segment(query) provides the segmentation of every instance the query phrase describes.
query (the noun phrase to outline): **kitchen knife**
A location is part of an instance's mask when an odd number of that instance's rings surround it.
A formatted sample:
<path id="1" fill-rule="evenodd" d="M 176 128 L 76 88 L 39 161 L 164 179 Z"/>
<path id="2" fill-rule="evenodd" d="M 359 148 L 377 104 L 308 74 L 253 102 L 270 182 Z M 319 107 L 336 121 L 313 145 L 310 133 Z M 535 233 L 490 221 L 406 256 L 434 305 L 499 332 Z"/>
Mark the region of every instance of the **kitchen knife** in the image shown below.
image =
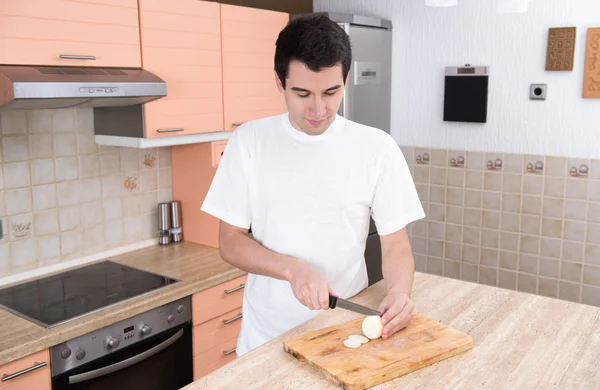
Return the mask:
<path id="1" fill-rule="evenodd" d="M 332 309 L 338 307 L 368 316 L 378 315 L 382 314 L 380 312 L 375 310 L 352 302 L 338 297 L 333 295 L 329 294 L 329 308 Z"/>

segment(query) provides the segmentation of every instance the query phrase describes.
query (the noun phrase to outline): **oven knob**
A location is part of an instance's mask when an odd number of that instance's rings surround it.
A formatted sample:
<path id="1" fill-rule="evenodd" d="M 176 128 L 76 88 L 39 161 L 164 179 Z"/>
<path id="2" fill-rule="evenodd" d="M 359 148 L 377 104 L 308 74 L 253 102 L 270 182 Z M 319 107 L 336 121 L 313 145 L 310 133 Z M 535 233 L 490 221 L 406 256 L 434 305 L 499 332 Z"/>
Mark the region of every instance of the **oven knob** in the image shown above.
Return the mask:
<path id="1" fill-rule="evenodd" d="M 72 352 L 70 348 L 65 348 L 61 353 L 61 357 L 64 359 L 66 359 L 70 357 L 71 353 Z"/>
<path id="2" fill-rule="evenodd" d="M 86 353 L 85 350 L 81 349 L 80 349 L 76 351 L 76 355 L 75 355 L 77 360 L 81 360 L 85 358 Z"/>
<path id="3" fill-rule="evenodd" d="M 181 314 L 185 309 L 186 308 L 182 305 L 179 305 L 177 308 L 177 312 Z"/>
<path id="4" fill-rule="evenodd" d="M 173 315 L 169 315 L 167 319 L 167 320 L 169 324 L 173 322 L 175 318 Z"/>
<path id="5" fill-rule="evenodd" d="M 151 334 L 152 330 L 151 326 L 145 325 L 141 327 L 140 333 L 145 336 Z"/>
<path id="6" fill-rule="evenodd" d="M 109 338 L 109 339 L 107 342 L 107 346 L 110 348 L 114 348 L 118 347 L 120 343 L 119 339 L 115 338 Z"/>

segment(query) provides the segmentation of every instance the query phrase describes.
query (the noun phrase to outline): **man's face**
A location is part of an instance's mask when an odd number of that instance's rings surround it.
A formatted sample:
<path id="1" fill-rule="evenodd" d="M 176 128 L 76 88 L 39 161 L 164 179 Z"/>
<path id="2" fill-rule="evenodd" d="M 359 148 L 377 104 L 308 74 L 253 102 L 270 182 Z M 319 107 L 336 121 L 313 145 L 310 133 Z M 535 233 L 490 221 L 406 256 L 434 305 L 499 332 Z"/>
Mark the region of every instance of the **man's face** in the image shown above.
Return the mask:
<path id="1" fill-rule="evenodd" d="M 295 128 L 309 135 L 319 135 L 326 131 L 334 120 L 342 100 L 345 86 L 342 74 L 342 68 L 341 64 L 328 68 L 323 68 L 317 72 L 312 71 L 299 61 L 292 61 L 289 65 L 288 76 L 286 80 L 286 86 L 285 90 L 276 74 L 278 90 L 283 93 L 290 116 L 290 121 Z"/>

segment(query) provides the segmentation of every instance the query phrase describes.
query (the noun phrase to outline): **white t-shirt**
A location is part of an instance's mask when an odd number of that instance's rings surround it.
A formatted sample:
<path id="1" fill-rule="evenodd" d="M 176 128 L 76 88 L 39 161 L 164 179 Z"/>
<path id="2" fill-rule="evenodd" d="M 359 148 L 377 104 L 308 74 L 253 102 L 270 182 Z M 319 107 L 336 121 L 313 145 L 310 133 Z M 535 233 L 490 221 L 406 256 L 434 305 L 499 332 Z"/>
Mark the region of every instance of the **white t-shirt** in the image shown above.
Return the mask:
<path id="1" fill-rule="evenodd" d="M 332 125 L 321 135 L 311 136 L 292 128 L 288 113 L 249 122 L 236 129 L 229 141 L 201 210 L 235 226 L 252 229 L 253 238 L 267 249 L 298 258 L 325 276 L 331 289 L 342 298 L 351 297 L 367 287 L 368 283 L 364 254 L 371 213 L 381 236 L 401 230 L 409 223 L 425 216 L 408 167 L 400 149 L 391 136 L 381 130 L 362 125 L 337 116 Z M 237 354 L 242 355 L 318 314 L 302 305 L 295 297 L 289 282 L 249 273 L 244 295 L 242 324 L 237 346 Z"/>

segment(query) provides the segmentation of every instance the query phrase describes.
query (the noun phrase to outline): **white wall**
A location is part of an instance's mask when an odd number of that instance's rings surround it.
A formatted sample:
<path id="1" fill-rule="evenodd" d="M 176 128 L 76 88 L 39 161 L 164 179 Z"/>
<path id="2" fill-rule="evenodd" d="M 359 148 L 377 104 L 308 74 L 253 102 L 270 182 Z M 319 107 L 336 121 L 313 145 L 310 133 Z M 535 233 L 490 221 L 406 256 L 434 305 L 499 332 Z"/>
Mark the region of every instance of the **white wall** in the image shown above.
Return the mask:
<path id="1" fill-rule="evenodd" d="M 314 11 L 333 11 L 376 16 L 392 20 L 394 27 L 392 110 L 392 134 L 400 145 L 596 158 L 600 157 L 600 99 L 582 99 L 582 90 L 586 35 L 588 27 L 600 27 L 600 0 L 532 0 L 527 14 L 498 14 L 494 11 L 497 0 L 459 0 L 459 7 L 437 8 L 426 7 L 423 0 L 314 0 Z M 490 66 L 490 87 L 487 124 L 464 124 L 443 122 L 444 67 L 466 64 Z M 545 64 L 548 27 L 577 26 L 577 36 L 574 72 L 545 72 Z M 529 101 L 529 87 L 531 83 L 548 83 L 548 97 L 546 101 Z"/>

